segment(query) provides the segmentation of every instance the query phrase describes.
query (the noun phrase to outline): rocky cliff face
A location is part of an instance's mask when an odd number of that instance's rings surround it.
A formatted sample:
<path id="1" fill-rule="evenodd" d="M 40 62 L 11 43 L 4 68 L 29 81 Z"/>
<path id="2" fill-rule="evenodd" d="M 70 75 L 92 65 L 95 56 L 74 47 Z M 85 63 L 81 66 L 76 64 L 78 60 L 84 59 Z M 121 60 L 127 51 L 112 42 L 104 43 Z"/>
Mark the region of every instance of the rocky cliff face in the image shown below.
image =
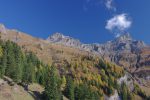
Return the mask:
<path id="1" fill-rule="evenodd" d="M 84 44 L 79 41 L 79 40 L 71 38 L 72 37 L 65 36 L 59 33 L 56 33 L 48 38 L 47 40 L 52 43 L 57 43 L 81 49 L 82 50 L 83 50 L 96 53 L 97 54 L 98 54 L 105 59 L 115 63 L 126 68 L 129 71 L 134 71 L 138 68 L 141 67 L 150 66 L 150 52 L 145 54 L 145 52 L 149 51 L 150 51 L 149 46 L 146 45 L 143 41 L 133 40 L 129 33 L 124 34 L 117 38 L 104 44 Z M 144 51 L 143 53 L 142 51 L 146 48 L 148 49 Z"/>
<path id="2" fill-rule="evenodd" d="M 134 68 L 143 67 L 141 66 L 146 66 L 146 63 L 142 65 L 140 63 L 141 59 L 143 56 L 141 52 L 142 49 L 147 47 L 143 41 L 141 41 L 133 40 L 129 34 L 125 34 L 119 37 L 114 40 L 102 45 L 102 52 L 103 52 L 102 54 L 103 58 L 111 61 L 116 63 L 117 64 L 121 66 L 123 66 L 127 69 L 130 70 Z M 149 54 L 150 55 L 149 53 L 147 56 L 147 58 Z"/>

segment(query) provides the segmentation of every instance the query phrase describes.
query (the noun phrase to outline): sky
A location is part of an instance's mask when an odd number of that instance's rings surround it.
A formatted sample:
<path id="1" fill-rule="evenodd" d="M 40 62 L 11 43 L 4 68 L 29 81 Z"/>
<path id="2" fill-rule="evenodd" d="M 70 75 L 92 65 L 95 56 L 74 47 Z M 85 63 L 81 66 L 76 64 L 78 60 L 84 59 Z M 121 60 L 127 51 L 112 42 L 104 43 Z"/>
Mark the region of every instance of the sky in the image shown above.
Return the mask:
<path id="1" fill-rule="evenodd" d="M 0 23 L 4 24 L 7 28 L 14 29 L 27 33 L 33 36 L 45 39 L 50 35 L 56 32 L 64 33 L 62 34 L 73 37 L 78 39 L 82 42 L 87 43 L 104 43 L 113 39 L 117 37 L 126 32 L 129 32 L 134 39 L 138 40 L 142 40 L 149 44 L 150 44 L 150 0 L 0 0 Z"/>

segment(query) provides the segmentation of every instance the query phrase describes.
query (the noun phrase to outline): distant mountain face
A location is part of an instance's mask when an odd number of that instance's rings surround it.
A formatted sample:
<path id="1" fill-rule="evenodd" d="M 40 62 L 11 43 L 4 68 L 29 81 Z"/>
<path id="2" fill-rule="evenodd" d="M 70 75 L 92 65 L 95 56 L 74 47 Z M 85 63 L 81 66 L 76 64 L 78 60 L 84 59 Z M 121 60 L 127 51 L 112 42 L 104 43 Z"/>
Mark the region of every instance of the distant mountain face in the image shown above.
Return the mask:
<path id="1" fill-rule="evenodd" d="M 56 33 L 48 37 L 46 40 L 35 38 L 31 36 L 21 32 L 20 31 L 12 30 L 5 28 L 5 26 L 1 24 L 0 27 L 0 33 L 4 33 L 1 35 L 3 40 L 10 40 L 15 42 L 20 45 L 23 49 L 35 52 L 39 58 L 41 58 L 44 62 L 48 63 L 54 61 L 52 60 L 57 60 L 57 63 L 59 59 L 65 59 L 69 60 L 74 59 L 81 55 L 89 55 L 89 54 L 98 56 L 108 61 L 114 62 L 115 63 L 120 66 L 122 66 L 130 72 L 133 73 L 138 76 L 138 75 L 143 76 L 146 78 L 150 76 L 150 46 L 146 45 L 143 41 L 133 40 L 129 33 L 124 34 L 117 38 L 111 41 L 109 41 L 103 44 L 96 43 L 92 44 L 86 44 L 82 43 L 78 40 L 68 36 L 64 36 L 64 35 L 60 33 Z M 146 76 L 145 76 L 143 72 L 147 72 Z M 59 45 L 54 45 L 57 44 Z"/>
<path id="2" fill-rule="evenodd" d="M 77 48 L 88 51 L 95 52 L 100 54 L 104 54 L 104 53 L 106 54 L 114 52 L 124 51 L 129 52 L 137 52 L 144 47 L 146 47 L 145 43 L 142 41 L 137 41 L 132 39 L 129 33 L 124 34 L 112 41 L 110 41 L 104 44 L 100 44 L 96 43 L 92 44 L 84 44 L 82 43 L 78 40 L 68 36 L 64 36 L 64 35 L 60 33 L 57 33 L 53 34 L 54 35 L 48 37 L 47 40 L 48 41 L 51 43 L 62 44 L 66 46 L 74 47 Z"/>
<path id="3" fill-rule="evenodd" d="M 117 38 L 104 44 L 97 44 L 99 43 L 91 44 L 84 44 L 79 41 L 79 40 L 72 38 L 68 36 L 64 36 L 64 35 L 60 33 L 56 33 L 49 37 L 48 37 L 47 41 L 48 41 L 51 43 L 62 44 L 64 45 L 73 47 L 78 48 L 81 50 L 85 50 L 86 51 L 95 53 L 99 55 L 103 58 L 110 61 L 115 63 L 121 66 L 123 66 L 127 69 L 132 72 L 136 70 L 139 67 L 145 67 L 150 66 L 150 47 L 146 45 L 143 41 L 133 40 L 129 33 L 124 34 Z"/>

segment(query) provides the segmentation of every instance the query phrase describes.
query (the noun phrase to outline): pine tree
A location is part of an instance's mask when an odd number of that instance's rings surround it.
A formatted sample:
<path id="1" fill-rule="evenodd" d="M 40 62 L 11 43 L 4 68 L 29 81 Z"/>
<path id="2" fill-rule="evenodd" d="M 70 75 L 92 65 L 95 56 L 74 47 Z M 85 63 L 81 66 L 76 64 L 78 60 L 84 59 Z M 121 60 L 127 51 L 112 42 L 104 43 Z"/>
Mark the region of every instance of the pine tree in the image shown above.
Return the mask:
<path id="1" fill-rule="evenodd" d="M 7 65 L 7 56 L 5 48 L 3 51 L 3 57 L 1 59 L 0 72 L 1 70 L 0 75 L 2 78 L 4 76 Z"/>
<path id="2" fill-rule="evenodd" d="M 15 58 L 16 65 L 15 76 L 15 80 L 13 81 L 17 82 L 21 82 L 22 76 L 23 62 L 22 53 L 20 47 L 19 47 L 16 45 L 14 45 L 15 49 L 14 48 Z"/>
<path id="3" fill-rule="evenodd" d="M 96 92 L 98 91 L 93 91 L 86 83 L 84 84 L 80 84 L 79 86 L 75 87 L 75 100 L 100 100 L 100 96 L 102 96 Z"/>
<path id="4" fill-rule="evenodd" d="M 15 75 L 17 74 L 15 70 L 16 70 L 16 64 L 15 59 L 15 55 L 13 49 L 14 51 L 13 43 L 9 41 L 6 42 L 7 58 L 7 64 L 6 71 L 6 75 L 13 79 L 15 79 Z"/>
<path id="5" fill-rule="evenodd" d="M 0 46 L 0 58 L 2 58 L 3 54 L 3 49 L 1 45 Z"/>
<path id="6" fill-rule="evenodd" d="M 3 63 L 3 53 L 4 51 L 1 45 L 0 46 L 0 78 L 2 78 L 4 74 L 3 68 L 4 70 Z"/>
<path id="7" fill-rule="evenodd" d="M 34 82 L 34 80 L 35 76 L 33 75 L 35 75 L 34 70 L 33 66 L 31 62 L 27 63 L 29 64 L 26 64 L 23 70 L 23 80 L 22 80 L 25 84 L 29 84 Z"/>
<path id="8" fill-rule="evenodd" d="M 74 100 L 74 83 L 72 78 L 68 76 L 67 79 L 67 83 L 65 91 L 65 93 L 69 100 Z"/>
<path id="9" fill-rule="evenodd" d="M 61 95 L 60 92 L 59 82 L 56 68 L 53 66 L 49 68 L 48 67 L 47 80 L 46 81 L 45 92 L 47 99 L 48 100 L 60 100 Z"/>

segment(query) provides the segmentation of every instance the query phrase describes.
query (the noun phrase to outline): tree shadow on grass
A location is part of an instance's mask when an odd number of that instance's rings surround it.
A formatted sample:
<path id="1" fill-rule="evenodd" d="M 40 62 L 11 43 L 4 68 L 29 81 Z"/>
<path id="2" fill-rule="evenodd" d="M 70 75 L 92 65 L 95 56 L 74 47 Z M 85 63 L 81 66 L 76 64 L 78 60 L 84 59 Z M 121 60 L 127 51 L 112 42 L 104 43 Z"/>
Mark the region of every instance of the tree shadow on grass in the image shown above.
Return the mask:
<path id="1" fill-rule="evenodd" d="M 34 99 L 35 100 L 44 100 L 42 98 L 42 94 L 40 92 L 36 91 L 27 91 Z"/>

